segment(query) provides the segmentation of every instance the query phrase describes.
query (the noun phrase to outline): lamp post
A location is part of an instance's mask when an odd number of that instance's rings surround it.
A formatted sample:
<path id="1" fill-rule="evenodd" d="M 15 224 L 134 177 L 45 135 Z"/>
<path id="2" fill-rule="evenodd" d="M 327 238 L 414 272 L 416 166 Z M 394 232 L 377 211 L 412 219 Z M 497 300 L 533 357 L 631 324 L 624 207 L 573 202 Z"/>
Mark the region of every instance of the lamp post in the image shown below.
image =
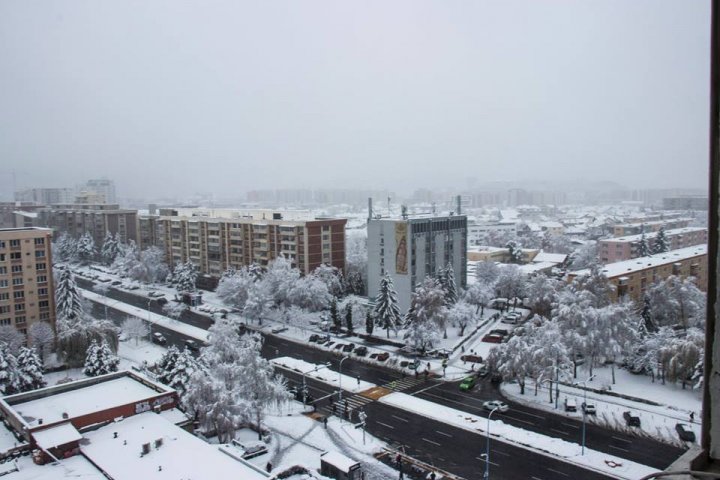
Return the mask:
<path id="1" fill-rule="evenodd" d="M 582 425 L 582 451 L 581 455 L 584 455 L 585 448 L 586 434 L 586 415 L 585 407 L 587 404 L 587 382 L 591 381 L 596 375 L 594 374 L 584 381 L 577 382 L 576 381 L 574 385 L 583 384 L 584 395 L 584 399 L 582 409 L 583 414 L 582 416 L 583 420 Z"/>
<path id="2" fill-rule="evenodd" d="M 486 448 L 485 459 L 486 465 L 485 472 L 483 478 L 487 480 L 489 479 L 490 457 L 490 420 L 492 415 L 495 411 L 499 409 L 499 407 L 495 407 L 489 412 L 487 419 L 487 427 L 486 434 L 487 438 L 486 443 Z"/>
<path id="3" fill-rule="evenodd" d="M 330 363 L 325 363 L 327 364 L 318 365 L 314 368 L 308 371 L 304 372 L 302 372 L 302 380 L 303 402 L 304 407 L 306 404 L 307 391 L 306 386 L 306 375 L 307 373 L 311 373 L 330 366 Z"/>
<path id="4" fill-rule="evenodd" d="M 350 357 L 346 356 L 341 359 L 339 363 L 339 388 L 338 399 L 340 403 L 342 400 L 342 363 Z"/>

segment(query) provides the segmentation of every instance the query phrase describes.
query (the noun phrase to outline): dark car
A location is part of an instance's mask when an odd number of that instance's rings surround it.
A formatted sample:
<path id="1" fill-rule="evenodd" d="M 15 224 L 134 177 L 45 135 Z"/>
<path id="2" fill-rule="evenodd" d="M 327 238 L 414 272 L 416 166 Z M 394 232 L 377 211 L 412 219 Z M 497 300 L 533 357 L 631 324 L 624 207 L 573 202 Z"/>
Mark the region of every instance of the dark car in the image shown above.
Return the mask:
<path id="1" fill-rule="evenodd" d="M 640 419 L 638 416 L 634 415 L 629 411 L 625 411 L 624 413 L 623 411 L 623 417 L 625 420 L 627 425 L 633 427 L 640 427 L 641 425 Z"/>
<path id="2" fill-rule="evenodd" d="M 165 337 L 162 333 L 156 332 L 154 332 L 152 336 L 152 342 L 157 344 L 160 345 L 166 345 L 167 341 Z"/>
<path id="3" fill-rule="evenodd" d="M 363 356 L 367 355 L 368 351 L 367 347 L 363 346 L 358 346 L 360 347 L 355 348 L 354 353 L 359 356 Z"/>
<path id="4" fill-rule="evenodd" d="M 116 281 L 112 281 L 111 284 L 111 285 L 115 286 L 120 285 L 123 283 L 119 280 L 114 280 Z"/>
<path id="5" fill-rule="evenodd" d="M 481 356 L 477 355 L 470 354 L 468 355 L 462 355 L 460 359 L 464 362 L 477 363 L 481 363 L 483 362 L 483 358 Z"/>
<path id="6" fill-rule="evenodd" d="M 690 442 L 694 442 L 696 439 L 695 433 L 693 432 L 687 424 L 677 423 L 675 428 L 681 440 Z"/>
<path id="7" fill-rule="evenodd" d="M 495 334 L 487 334 L 489 335 L 485 335 L 482 339 L 483 342 L 494 343 L 502 343 L 504 336 Z"/>
<path id="8" fill-rule="evenodd" d="M 487 376 L 490 372 L 489 367 L 488 369 L 487 365 L 482 365 L 484 366 L 481 366 L 477 373 L 477 377 L 479 378 L 483 378 Z"/>
<path id="9" fill-rule="evenodd" d="M 320 336 L 316 334 L 311 334 L 308 340 L 308 341 L 312 343 L 318 342 L 319 341 L 321 337 Z"/>
<path id="10" fill-rule="evenodd" d="M 354 343 L 351 343 L 344 345 L 342 351 L 343 349 L 343 352 L 349 353 L 353 351 L 355 347 L 355 345 Z"/>
<path id="11" fill-rule="evenodd" d="M 198 352 L 199 348 L 198 343 L 194 340 L 185 340 L 184 344 L 187 349 L 193 352 Z"/>
<path id="12" fill-rule="evenodd" d="M 508 336 L 509 335 L 509 331 L 506 329 L 494 329 L 489 332 L 491 334 L 495 334 L 504 336 Z"/>
<path id="13" fill-rule="evenodd" d="M 165 297 L 159 297 L 155 299 L 155 303 L 156 302 L 161 305 L 164 305 L 168 303 L 168 299 Z"/>
<path id="14" fill-rule="evenodd" d="M 381 352 L 383 353 L 374 353 L 370 355 L 370 358 L 373 359 L 380 361 L 386 361 L 389 357 L 389 353 L 385 352 Z"/>

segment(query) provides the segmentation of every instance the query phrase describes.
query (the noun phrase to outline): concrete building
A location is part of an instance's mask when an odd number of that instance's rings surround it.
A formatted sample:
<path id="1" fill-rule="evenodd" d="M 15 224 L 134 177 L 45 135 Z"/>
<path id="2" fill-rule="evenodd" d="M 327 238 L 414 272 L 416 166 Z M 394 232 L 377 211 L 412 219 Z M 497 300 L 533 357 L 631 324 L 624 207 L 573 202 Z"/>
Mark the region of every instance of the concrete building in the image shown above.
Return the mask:
<path id="1" fill-rule="evenodd" d="M 458 286 L 465 289 L 466 283 L 467 253 L 467 218 L 462 215 L 438 216 L 421 215 L 411 218 L 407 216 L 398 218 L 368 218 L 368 293 L 371 299 L 378 293 L 381 278 L 386 274 L 390 275 L 398 295 L 399 306 L 403 312 L 409 307 L 412 293 L 417 285 L 427 276 L 435 277 L 448 263 L 452 264 Z"/>
<path id="2" fill-rule="evenodd" d="M 647 288 L 655 282 L 663 280 L 672 275 L 678 276 L 682 278 L 691 277 L 696 278 L 696 285 L 705 292 L 707 288 L 708 271 L 707 258 L 707 245 L 697 245 L 692 247 L 669 251 L 661 254 L 608 264 L 603 267 L 602 271 L 616 288 L 614 300 L 627 296 L 636 301 L 641 301 Z M 569 282 L 573 281 L 576 277 L 590 274 L 588 269 L 568 273 L 567 278 Z"/>
<path id="3" fill-rule="evenodd" d="M 694 196 L 688 195 L 687 196 L 667 197 L 662 200 L 663 209 L 668 210 L 696 210 L 707 211 L 709 203 L 709 200 L 707 196 L 697 195 Z"/>
<path id="4" fill-rule="evenodd" d="M 48 322 L 55 330 L 55 307 L 51 249 L 52 230 L 40 228 L 14 228 L 12 229 L 0 229 L 0 325 L 13 326 L 25 335 L 32 324 L 41 321 Z"/>
<path id="5" fill-rule="evenodd" d="M 633 259 L 639 256 L 638 248 L 643 234 L 633 235 L 599 240 L 598 245 L 600 261 L 604 264 Z M 671 251 L 679 249 L 707 243 L 707 228 L 688 227 L 685 228 L 666 230 L 665 234 L 670 246 Z M 651 232 L 644 235 L 649 246 L 652 248 L 657 232 Z"/>
<path id="6" fill-rule="evenodd" d="M 44 205 L 70 203 L 74 202 L 75 190 L 71 188 L 30 188 L 15 192 L 15 200 L 21 202 L 30 202 L 39 205 Z"/>
<path id="7" fill-rule="evenodd" d="M 116 191 L 114 181 L 107 179 L 90 179 L 83 185 L 78 188 L 79 192 L 85 192 L 88 194 L 93 193 L 97 195 L 101 195 L 104 199 L 104 203 L 108 203 L 113 204 L 117 202 Z M 90 204 L 94 202 L 86 202 Z"/>
<path id="8" fill-rule="evenodd" d="M 58 204 L 40 210 L 41 223 L 46 227 L 53 228 L 56 235 L 60 233 L 65 232 L 76 238 L 86 233 L 90 233 L 94 240 L 97 247 L 101 247 L 107 231 L 118 235 L 123 243 L 127 243 L 131 240 L 138 243 L 137 218 L 137 211 L 129 209 L 120 209 L 118 204 Z"/>
<path id="9" fill-rule="evenodd" d="M 503 235 L 504 234 L 508 234 L 517 235 L 517 221 L 511 220 L 507 221 L 486 222 L 470 223 L 468 225 L 468 245 L 486 245 L 493 234 Z"/>
<path id="10" fill-rule="evenodd" d="M 138 220 L 142 246 L 154 244 L 164 249 L 169 264 L 190 261 L 198 266 L 200 272 L 217 278 L 230 267 L 239 268 L 252 264 L 265 265 L 281 255 L 289 259 L 302 273 L 307 274 L 322 264 L 329 264 L 343 271 L 345 267 L 345 226 L 348 219 L 322 218 L 311 218 L 308 214 L 288 213 L 275 211 L 241 212 L 236 210 L 210 211 L 200 209 L 189 211 L 161 209 L 161 216 L 143 216 Z M 203 216 L 207 213 L 225 216 Z"/>
<path id="11" fill-rule="evenodd" d="M 656 232 L 661 228 L 665 228 L 665 230 L 675 229 L 688 227 L 691 221 L 689 218 L 674 218 L 672 219 L 668 219 L 653 221 L 649 221 L 617 224 L 612 226 L 613 236 L 617 237 L 640 234 L 643 232 L 647 233 Z"/>

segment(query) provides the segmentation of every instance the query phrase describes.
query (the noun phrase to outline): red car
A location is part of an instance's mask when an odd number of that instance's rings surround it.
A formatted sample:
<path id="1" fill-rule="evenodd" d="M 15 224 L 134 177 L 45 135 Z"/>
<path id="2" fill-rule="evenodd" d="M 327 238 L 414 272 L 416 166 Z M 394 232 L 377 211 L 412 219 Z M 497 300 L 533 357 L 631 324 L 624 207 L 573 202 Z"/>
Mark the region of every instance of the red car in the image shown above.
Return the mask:
<path id="1" fill-rule="evenodd" d="M 504 337 L 500 335 L 494 334 L 487 334 L 489 335 L 485 335 L 482 339 L 483 342 L 494 343 L 500 343 L 503 341 Z"/>

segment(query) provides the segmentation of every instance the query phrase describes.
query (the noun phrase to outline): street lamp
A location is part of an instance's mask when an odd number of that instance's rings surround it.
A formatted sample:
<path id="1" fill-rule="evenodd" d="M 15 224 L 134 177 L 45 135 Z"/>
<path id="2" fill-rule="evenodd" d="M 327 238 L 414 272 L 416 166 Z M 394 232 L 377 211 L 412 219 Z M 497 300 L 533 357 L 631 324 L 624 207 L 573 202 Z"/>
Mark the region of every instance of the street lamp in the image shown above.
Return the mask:
<path id="1" fill-rule="evenodd" d="M 499 407 L 495 407 L 489 412 L 487 419 L 487 427 L 486 434 L 487 438 L 486 443 L 486 448 L 485 459 L 486 465 L 485 472 L 483 478 L 487 480 L 489 479 L 490 457 L 490 420 L 492 415 L 495 411 L 499 409 Z"/>
<path id="2" fill-rule="evenodd" d="M 346 356 L 341 359 L 339 363 L 339 388 L 338 399 L 340 403 L 342 400 L 342 363 L 350 357 Z"/>
<path id="3" fill-rule="evenodd" d="M 576 381 L 574 385 L 583 384 L 584 395 L 584 399 L 582 409 L 583 414 L 582 416 L 583 420 L 582 427 L 582 451 L 581 455 L 584 455 L 585 448 L 586 434 L 586 416 L 587 416 L 585 408 L 587 404 L 587 382 L 591 381 L 596 375 L 594 374 L 584 381 L 577 382 Z"/>
<path id="4" fill-rule="evenodd" d="M 311 373 L 330 366 L 329 362 L 321 365 L 317 365 L 314 369 L 304 372 L 302 372 L 302 380 L 303 400 L 303 404 L 305 407 L 306 403 L 307 390 L 306 387 L 306 374 Z"/>

